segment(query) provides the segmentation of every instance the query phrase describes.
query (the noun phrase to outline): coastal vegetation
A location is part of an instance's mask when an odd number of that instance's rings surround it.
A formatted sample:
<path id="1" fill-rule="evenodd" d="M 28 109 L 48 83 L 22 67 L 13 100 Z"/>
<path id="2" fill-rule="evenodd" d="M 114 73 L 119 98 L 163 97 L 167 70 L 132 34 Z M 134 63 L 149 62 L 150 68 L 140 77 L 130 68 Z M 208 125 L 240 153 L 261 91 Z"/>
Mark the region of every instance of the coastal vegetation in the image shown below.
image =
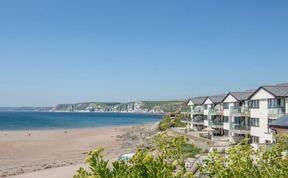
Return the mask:
<path id="1" fill-rule="evenodd" d="M 159 123 L 159 130 L 162 131 L 166 130 L 172 127 L 185 127 L 186 125 L 187 124 L 180 121 L 183 119 L 188 119 L 186 118 L 190 117 L 185 114 L 175 113 L 173 114 L 167 115 L 163 117 Z"/>
<path id="2" fill-rule="evenodd" d="M 256 178 L 287 177 L 288 173 L 288 158 L 287 154 L 288 146 L 288 135 L 284 136 L 278 136 L 275 144 L 268 148 L 267 145 L 256 149 L 249 144 L 248 140 L 245 140 L 239 144 L 232 147 L 222 152 L 213 151 L 208 153 L 196 147 L 188 142 L 187 138 L 180 136 L 168 136 L 165 131 L 163 132 L 159 132 L 153 136 L 152 144 L 139 146 L 133 157 L 127 161 L 118 160 L 113 162 L 111 167 L 109 166 L 109 162 L 103 158 L 103 149 L 97 149 L 89 152 L 88 157 L 86 161 L 89 165 L 90 170 L 86 170 L 81 167 L 73 178 L 132 178 L 136 177 L 151 178 L 156 178 L 160 177 L 165 178 L 188 178 L 194 176 L 195 171 L 191 172 L 185 168 L 185 161 L 189 158 L 197 158 L 201 155 L 209 156 L 200 164 L 196 163 L 196 174 L 208 177 L 230 178 L 249 177 Z"/>
<path id="3" fill-rule="evenodd" d="M 277 177 L 282 178 L 287 177 L 288 173 L 288 158 L 287 154 L 288 146 L 288 135 L 283 136 L 277 136 L 277 142 L 270 148 L 259 147 L 261 148 L 256 150 L 248 143 L 248 140 L 244 140 L 241 144 L 234 146 L 224 153 L 212 152 L 209 156 L 209 158 L 206 164 L 202 165 L 201 172 L 205 173 L 209 173 L 210 177 L 233 178 L 245 177 L 258 178 L 266 178 Z"/>
<path id="4" fill-rule="evenodd" d="M 186 142 L 188 141 L 183 137 L 172 137 L 165 134 L 158 134 L 153 140 L 155 148 L 148 148 L 142 147 L 137 150 L 135 154 L 131 159 L 126 162 L 122 160 L 113 161 L 111 169 L 108 165 L 108 161 L 103 159 L 103 149 L 98 149 L 89 152 L 88 157 L 86 161 L 89 165 L 90 171 L 80 168 L 74 178 L 115 178 L 133 178 L 137 177 L 150 178 L 178 178 L 185 177 L 187 178 L 192 177 L 192 174 L 187 172 L 185 168 L 185 164 L 184 160 L 189 156 L 193 157 L 201 151 L 201 150 Z"/>

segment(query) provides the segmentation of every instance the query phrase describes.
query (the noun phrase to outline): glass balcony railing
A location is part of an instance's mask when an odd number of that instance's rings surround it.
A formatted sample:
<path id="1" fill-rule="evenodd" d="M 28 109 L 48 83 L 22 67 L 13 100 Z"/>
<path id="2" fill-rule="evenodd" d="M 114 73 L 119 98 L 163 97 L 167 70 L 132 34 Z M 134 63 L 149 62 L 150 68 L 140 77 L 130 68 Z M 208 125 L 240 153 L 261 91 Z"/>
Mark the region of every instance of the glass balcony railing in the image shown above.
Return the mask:
<path id="1" fill-rule="evenodd" d="M 236 108 L 232 107 L 230 109 L 231 113 L 238 114 L 244 114 L 249 113 L 249 108 L 247 107 L 240 107 Z"/>
<path id="2" fill-rule="evenodd" d="M 215 120 L 209 120 L 209 125 L 214 126 L 219 126 L 223 125 L 223 121 Z"/>
<path id="3" fill-rule="evenodd" d="M 269 108 L 268 110 L 268 114 L 271 115 L 280 115 L 285 114 L 286 110 L 285 112 L 285 108 Z"/>
<path id="4" fill-rule="evenodd" d="M 250 131 L 251 130 L 251 126 L 249 125 L 247 125 L 239 123 L 232 123 L 232 129 L 237 130 L 241 130 Z"/>
<path id="5" fill-rule="evenodd" d="M 193 119 L 192 122 L 195 123 L 203 123 L 205 121 L 202 119 Z"/>
<path id="6" fill-rule="evenodd" d="M 201 107 L 197 108 L 193 108 L 192 111 L 192 112 L 197 113 L 205 111 L 204 110 L 204 108 L 199 108 Z"/>
<path id="7" fill-rule="evenodd" d="M 211 114 L 216 113 L 221 113 L 224 111 L 222 109 L 218 108 L 209 108 L 208 112 Z"/>

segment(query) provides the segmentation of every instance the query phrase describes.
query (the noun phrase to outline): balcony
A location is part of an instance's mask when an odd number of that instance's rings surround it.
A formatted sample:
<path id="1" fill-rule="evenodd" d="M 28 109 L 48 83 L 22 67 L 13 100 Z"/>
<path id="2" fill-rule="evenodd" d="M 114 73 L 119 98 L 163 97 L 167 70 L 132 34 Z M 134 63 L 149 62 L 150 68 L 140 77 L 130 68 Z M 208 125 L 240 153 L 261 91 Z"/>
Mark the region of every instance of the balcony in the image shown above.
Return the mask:
<path id="1" fill-rule="evenodd" d="M 210 115 L 223 115 L 223 110 L 220 108 L 209 108 L 208 112 L 209 112 Z"/>
<path id="2" fill-rule="evenodd" d="M 192 111 L 193 114 L 203 114 L 204 110 L 203 107 L 195 107 L 197 108 L 193 108 Z"/>
<path id="3" fill-rule="evenodd" d="M 269 108 L 268 111 L 268 117 L 273 118 L 278 118 L 285 114 L 286 111 L 285 108 Z"/>
<path id="4" fill-rule="evenodd" d="M 192 124 L 199 125 L 204 125 L 204 120 L 202 119 L 193 119 L 192 122 Z"/>
<path id="5" fill-rule="evenodd" d="M 250 134 L 251 128 L 251 126 L 249 125 L 247 125 L 243 123 L 232 123 L 232 125 L 231 129 L 233 133 L 242 134 Z"/>
<path id="6" fill-rule="evenodd" d="M 209 120 L 209 124 L 211 127 L 218 128 L 223 128 L 223 121 L 219 121 L 218 119 L 213 119 L 215 120 Z"/>
<path id="7" fill-rule="evenodd" d="M 236 108 L 232 107 L 230 109 L 231 115 L 236 116 L 249 116 L 250 115 L 250 111 L 248 107 L 240 107 Z"/>

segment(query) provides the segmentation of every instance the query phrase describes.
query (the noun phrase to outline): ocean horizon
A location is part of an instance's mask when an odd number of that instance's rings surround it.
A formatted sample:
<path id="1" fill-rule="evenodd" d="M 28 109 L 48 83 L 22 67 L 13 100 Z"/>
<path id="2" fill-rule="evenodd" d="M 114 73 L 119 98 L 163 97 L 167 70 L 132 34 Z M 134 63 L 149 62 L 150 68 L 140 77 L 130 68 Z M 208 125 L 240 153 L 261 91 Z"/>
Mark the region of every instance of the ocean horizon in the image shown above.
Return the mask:
<path id="1" fill-rule="evenodd" d="M 138 113 L 127 113 L 97 112 L 0 112 L 0 131 L 29 130 L 44 130 L 67 129 L 86 128 L 109 127 L 122 126 L 135 125 L 139 125 L 150 122 L 156 122 L 161 119 L 162 115 L 158 114 Z"/>

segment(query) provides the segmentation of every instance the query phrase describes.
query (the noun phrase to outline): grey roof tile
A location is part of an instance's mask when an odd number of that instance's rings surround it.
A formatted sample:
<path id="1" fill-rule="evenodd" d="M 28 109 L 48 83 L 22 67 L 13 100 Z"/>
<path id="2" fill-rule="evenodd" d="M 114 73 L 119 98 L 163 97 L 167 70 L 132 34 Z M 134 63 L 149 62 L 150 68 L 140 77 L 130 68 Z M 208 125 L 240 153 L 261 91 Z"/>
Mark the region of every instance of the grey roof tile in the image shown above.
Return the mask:
<path id="1" fill-rule="evenodd" d="M 288 84 L 287 86 L 285 85 L 276 85 L 272 86 L 263 86 L 261 87 L 273 94 L 274 96 L 279 97 L 287 96 L 288 92 Z"/>
<path id="2" fill-rule="evenodd" d="M 239 101 L 243 101 L 248 99 L 256 90 L 248 90 L 250 91 L 246 90 L 248 91 L 238 92 L 232 92 L 228 93 L 230 94 L 234 97 Z"/>
<path id="3" fill-rule="evenodd" d="M 285 115 L 273 121 L 269 124 L 269 126 L 280 127 L 288 127 L 288 114 Z"/>
<path id="4" fill-rule="evenodd" d="M 191 98 L 191 102 L 192 101 L 194 105 L 199 105 L 203 104 L 207 97 L 193 97 L 195 98 Z"/>
<path id="5" fill-rule="evenodd" d="M 226 94 L 224 95 L 219 95 L 211 96 L 207 97 L 215 104 L 223 102 L 222 101 L 226 96 Z"/>

